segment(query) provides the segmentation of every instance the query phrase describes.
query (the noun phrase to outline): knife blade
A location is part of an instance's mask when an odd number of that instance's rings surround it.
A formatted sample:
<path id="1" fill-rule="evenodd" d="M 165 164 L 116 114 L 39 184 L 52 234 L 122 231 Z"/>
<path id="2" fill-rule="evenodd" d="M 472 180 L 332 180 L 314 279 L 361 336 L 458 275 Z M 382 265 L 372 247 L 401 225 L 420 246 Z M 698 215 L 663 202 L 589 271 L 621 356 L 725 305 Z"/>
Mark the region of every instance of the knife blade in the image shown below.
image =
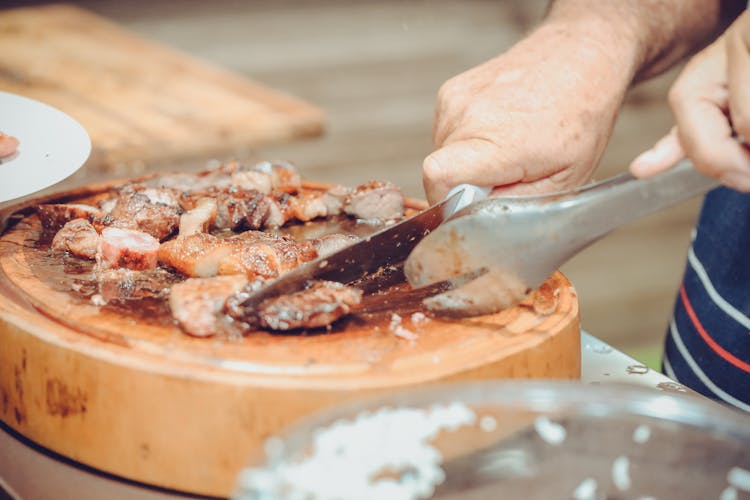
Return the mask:
<path id="1" fill-rule="evenodd" d="M 402 221 L 385 228 L 355 243 L 332 254 L 310 261 L 253 291 L 246 292 L 240 301 L 236 301 L 231 307 L 236 310 L 252 312 L 266 299 L 303 290 L 311 280 L 326 280 L 349 284 L 381 269 L 403 263 L 416 245 L 428 234 L 459 209 L 473 202 L 478 192 L 462 185 L 459 189 L 454 188 L 444 200 Z"/>

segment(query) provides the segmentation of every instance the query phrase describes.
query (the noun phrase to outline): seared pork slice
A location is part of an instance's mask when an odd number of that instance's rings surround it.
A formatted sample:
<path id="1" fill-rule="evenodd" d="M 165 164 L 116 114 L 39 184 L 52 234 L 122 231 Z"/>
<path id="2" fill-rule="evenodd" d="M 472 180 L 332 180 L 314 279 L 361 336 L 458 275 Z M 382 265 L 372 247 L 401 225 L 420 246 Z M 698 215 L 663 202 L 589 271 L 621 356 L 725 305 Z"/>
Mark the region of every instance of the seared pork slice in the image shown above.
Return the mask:
<path id="1" fill-rule="evenodd" d="M 171 286 L 177 282 L 177 276 L 162 268 L 138 271 L 125 268 L 113 268 L 99 271 L 96 275 L 99 293 L 104 300 L 108 302 L 115 300 L 138 300 L 146 298 L 158 298 L 166 296 L 169 292 Z"/>
<path id="2" fill-rule="evenodd" d="M 205 278 L 215 276 L 221 261 L 227 258 L 231 252 L 231 246 L 227 245 L 224 240 L 207 233 L 198 233 L 185 237 L 179 237 L 161 244 L 158 251 L 158 260 L 164 264 L 175 269 L 182 274 L 187 276 Z"/>
<path id="3" fill-rule="evenodd" d="M 257 313 L 257 321 L 260 326 L 274 330 L 281 331 L 305 328 L 317 328 L 329 325 L 341 317 L 349 313 L 352 308 L 360 304 L 362 299 L 362 292 L 355 288 L 331 281 L 317 281 L 312 283 L 310 287 L 302 291 L 269 299 L 260 304 Z"/>
<path id="4" fill-rule="evenodd" d="M 97 259 L 102 269 L 115 268 L 126 268 L 136 270 L 155 269 L 158 259 L 159 241 L 149 234 L 141 231 L 109 227 L 103 228 L 97 253 Z"/>
<path id="5" fill-rule="evenodd" d="M 352 191 L 350 188 L 343 186 L 334 186 L 326 191 L 322 196 L 322 200 L 326 207 L 327 216 L 339 215 L 343 210 L 345 202 Z"/>
<path id="6" fill-rule="evenodd" d="M 304 262 L 315 259 L 317 255 L 314 245 L 309 242 L 299 243 L 288 238 L 280 237 L 273 238 L 261 237 L 254 231 L 249 231 L 250 235 L 244 235 L 224 240 L 232 249 L 230 254 L 219 265 L 218 274 L 244 274 L 250 279 L 267 279 L 274 278 L 299 266 Z"/>
<path id="7" fill-rule="evenodd" d="M 242 190 L 250 190 L 259 192 L 267 195 L 267 194 L 271 193 L 273 186 L 273 180 L 270 174 L 255 170 L 244 170 L 235 172 L 231 175 L 232 187 Z"/>
<path id="8" fill-rule="evenodd" d="M 311 240 L 317 251 L 319 257 L 324 257 L 332 254 L 360 240 L 355 236 L 347 234 L 330 234 L 315 240 Z"/>
<path id="9" fill-rule="evenodd" d="M 354 189 L 347 199 L 343 210 L 348 214 L 363 220 L 385 220 L 394 219 L 404 215 L 404 198 L 399 188 L 390 182 L 376 181 L 371 181 Z"/>
<path id="10" fill-rule="evenodd" d="M 323 199 L 324 193 L 301 193 L 296 196 L 289 199 L 289 204 L 293 217 L 299 221 L 306 222 L 319 217 L 326 217 L 328 214 L 328 208 Z"/>
<path id="11" fill-rule="evenodd" d="M 280 265 L 278 253 L 272 246 L 264 243 L 248 243 L 234 240 L 230 246 L 230 253 L 219 263 L 218 267 L 217 274 L 222 275 L 230 275 L 241 274 L 246 276 L 251 279 L 270 279 L 279 276 Z"/>
<path id="12" fill-rule="evenodd" d="M 181 215 L 179 221 L 179 236 L 182 237 L 201 232 L 208 232 L 212 226 L 216 218 L 217 212 L 217 204 L 215 199 L 203 197 L 197 200 L 195 207 Z"/>
<path id="13" fill-rule="evenodd" d="M 75 219 L 85 219 L 91 221 L 94 219 L 102 217 L 105 213 L 100 209 L 91 205 L 81 204 L 44 204 L 36 207 L 37 212 L 43 227 L 46 231 L 56 231 L 63 227 L 66 223 Z"/>
<path id="14" fill-rule="evenodd" d="M 178 227 L 181 210 L 178 196 L 172 190 L 151 188 L 137 189 L 125 189 L 119 194 L 117 202 L 110 213 L 112 220 L 111 226 L 121 228 L 143 231 L 160 240 L 166 239 Z"/>
<path id="15" fill-rule="evenodd" d="M 193 336 L 204 337 L 217 333 L 218 315 L 222 313 L 225 301 L 228 297 L 242 289 L 248 282 L 247 277 L 240 275 L 206 278 L 192 278 L 172 286 L 169 298 L 169 303 L 173 316 L 185 332 Z"/>
<path id="16" fill-rule="evenodd" d="M 51 248 L 55 250 L 67 251 L 76 256 L 89 259 L 95 259 L 99 243 L 99 234 L 91 223 L 87 219 L 79 218 L 67 222 L 56 234 L 52 241 Z"/>
<path id="17" fill-rule="evenodd" d="M 228 190 L 230 191 L 217 192 L 215 196 L 217 203 L 217 214 L 215 226 L 220 229 L 239 229 L 245 227 L 252 229 L 261 229 L 269 216 L 271 199 L 262 193 L 254 191 Z"/>
<path id="18" fill-rule="evenodd" d="M 0 158 L 2 158 L 13 155 L 16 151 L 19 144 L 19 142 L 17 138 L 6 134 L 0 133 Z"/>
<path id="19" fill-rule="evenodd" d="M 294 197 L 286 193 L 282 194 L 270 197 L 268 207 L 267 217 L 264 223 L 264 228 L 278 228 L 283 226 L 288 221 L 293 218 L 292 211 L 289 203 Z"/>
<path id="20" fill-rule="evenodd" d="M 301 186 L 301 178 L 295 166 L 291 162 L 278 161 L 267 161 L 256 164 L 252 169 L 266 174 L 271 175 L 272 190 L 294 194 L 300 190 Z"/>

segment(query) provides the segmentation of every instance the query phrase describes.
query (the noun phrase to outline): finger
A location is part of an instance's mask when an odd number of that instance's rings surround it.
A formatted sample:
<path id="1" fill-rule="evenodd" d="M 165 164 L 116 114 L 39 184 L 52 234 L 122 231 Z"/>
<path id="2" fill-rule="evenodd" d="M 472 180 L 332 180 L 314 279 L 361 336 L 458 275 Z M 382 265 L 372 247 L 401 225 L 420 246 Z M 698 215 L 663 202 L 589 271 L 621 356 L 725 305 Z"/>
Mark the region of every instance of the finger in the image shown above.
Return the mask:
<path id="1" fill-rule="evenodd" d="M 669 133 L 655 144 L 652 148 L 644 152 L 633 160 L 629 167 L 632 174 L 636 177 L 641 178 L 650 177 L 671 167 L 684 158 L 685 154 L 679 140 L 676 128 L 674 126 Z"/>
<path id="2" fill-rule="evenodd" d="M 525 171 L 515 162 L 507 161 L 507 154 L 496 144 L 483 139 L 467 139 L 451 143 L 435 151 L 426 158 L 423 164 L 423 180 L 426 194 L 429 202 L 434 203 L 442 200 L 453 186 L 463 183 L 474 184 L 480 186 L 496 186 L 516 183 L 524 179 Z"/>
<path id="3" fill-rule="evenodd" d="M 750 139 L 750 13 L 746 12 L 734 23 L 727 36 L 727 68 L 729 99 L 729 111 L 735 131 L 746 141 Z"/>
<path id="4" fill-rule="evenodd" d="M 725 113 L 728 107 L 728 93 L 725 85 L 726 71 L 726 55 L 723 43 L 715 43 L 694 59 L 686 68 L 683 74 L 670 92 L 670 102 L 677 124 L 678 136 L 686 154 L 693 162 L 698 170 L 707 175 L 720 179 L 731 171 L 750 173 L 750 157 L 739 143 L 733 139 L 731 127 Z"/>

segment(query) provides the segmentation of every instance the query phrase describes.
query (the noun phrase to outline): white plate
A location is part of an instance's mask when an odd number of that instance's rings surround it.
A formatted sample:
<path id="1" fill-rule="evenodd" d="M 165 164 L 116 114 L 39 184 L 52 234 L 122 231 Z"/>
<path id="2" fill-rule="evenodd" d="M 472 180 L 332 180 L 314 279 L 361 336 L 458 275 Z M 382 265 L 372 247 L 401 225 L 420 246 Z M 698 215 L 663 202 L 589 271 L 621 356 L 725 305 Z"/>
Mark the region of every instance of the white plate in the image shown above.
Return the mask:
<path id="1" fill-rule="evenodd" d="M 26 97 L 0 91 L 0 132 L 16 137 L 20 142 L 15 154 L 0 160 L 0 202 L 6 201 L 28 195 L 57 183 L 71 175 L 85 163 L 91 151 L 91 142 L 84 128 L 74 119 L 53 107 Z"/>

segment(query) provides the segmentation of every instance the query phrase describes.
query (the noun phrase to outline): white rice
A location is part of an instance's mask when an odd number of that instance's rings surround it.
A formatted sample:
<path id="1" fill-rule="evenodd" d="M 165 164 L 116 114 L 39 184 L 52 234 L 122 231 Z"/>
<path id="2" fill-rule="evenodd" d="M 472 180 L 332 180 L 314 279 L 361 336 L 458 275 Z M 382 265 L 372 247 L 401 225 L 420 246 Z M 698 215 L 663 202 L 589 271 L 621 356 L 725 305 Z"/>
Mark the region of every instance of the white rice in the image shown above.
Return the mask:
<path id="1" fill-rule="evenodd" d="M 746 492 L 750 492 L 750 471 L 743 469 L 739 467 L 734 467 L 728 472 L 727 476 L 727 480 L 729 484 L 735 488 Z"/>
<path id="2" fill-rule="evenodd" d="M 612 477 L 614 484 L 619 491 L 625 491 L 631 488 L 631 481 L 629 473 L 629 459 L 625 456 L 619 456 L 614 461 L 612 467 Z"/>
<path id="3" fill-rule="evenodd" d="M 497 429 L 497 421 L 494 416 L 486 415 L 481 417 L 479 421 L 479 425 L 481 430 L 485 432 L 491 432 Z"/>
<path id="4" fill-rule="evenodd" d="M 592 478 L 588 478 L 581 482 L 574 492 L 573 495 L 574 500 L 596 500 L 597 481 Z"/>
<path id="5" fill-rule="evenodd" d="M 736 489 L 732 487 L 726 487 L 721 493 L 719 497 L 719 500 L 737 500 L 738 498 L 738 493 Z"/>
<path id="6" fill-rule="evenodd" d="M 535 429 L 541 438 L 546 442 L 552 445 L 559 445 L 564 442 L 566 435 L 566 431 L 564 427 L 558 423 L 552 422 L 548 417 L 540 416 L 535 420 L 534 425 Z"/>
<path id="7" fill-rule="evenodd" d="M 240 479 L 241 491 L 237 499 L 262 498 L 333 499 L 337 498 L 413 500 L 430 497 L 437 486 L 445 480 L 445 474 L 441 467 L 442 455 L 430 442 L 442 431 L 453 431 L 463 426 L 475 424 L 477 417 L 473 410 L 464 404 L 456 402 L 449 405 L 435 405 L 427 409 L 407 408 L 386 408 L 361 413 L 351 420 L 340 420 L 314 432 L 311 452 L 298 462 L 284 463 L 269 456 L 270 467 L 244 470 Z M 270 444 L 266 451 L 274 450 L 277 444 Z"/>
<path id="8" fill-rule="evenodd" d="M 643 444 L 649 440 L 651 435 L 651 429 L 646 425 L 640 425 L 633 431 L 633 440 L 639 444 Z"/>

